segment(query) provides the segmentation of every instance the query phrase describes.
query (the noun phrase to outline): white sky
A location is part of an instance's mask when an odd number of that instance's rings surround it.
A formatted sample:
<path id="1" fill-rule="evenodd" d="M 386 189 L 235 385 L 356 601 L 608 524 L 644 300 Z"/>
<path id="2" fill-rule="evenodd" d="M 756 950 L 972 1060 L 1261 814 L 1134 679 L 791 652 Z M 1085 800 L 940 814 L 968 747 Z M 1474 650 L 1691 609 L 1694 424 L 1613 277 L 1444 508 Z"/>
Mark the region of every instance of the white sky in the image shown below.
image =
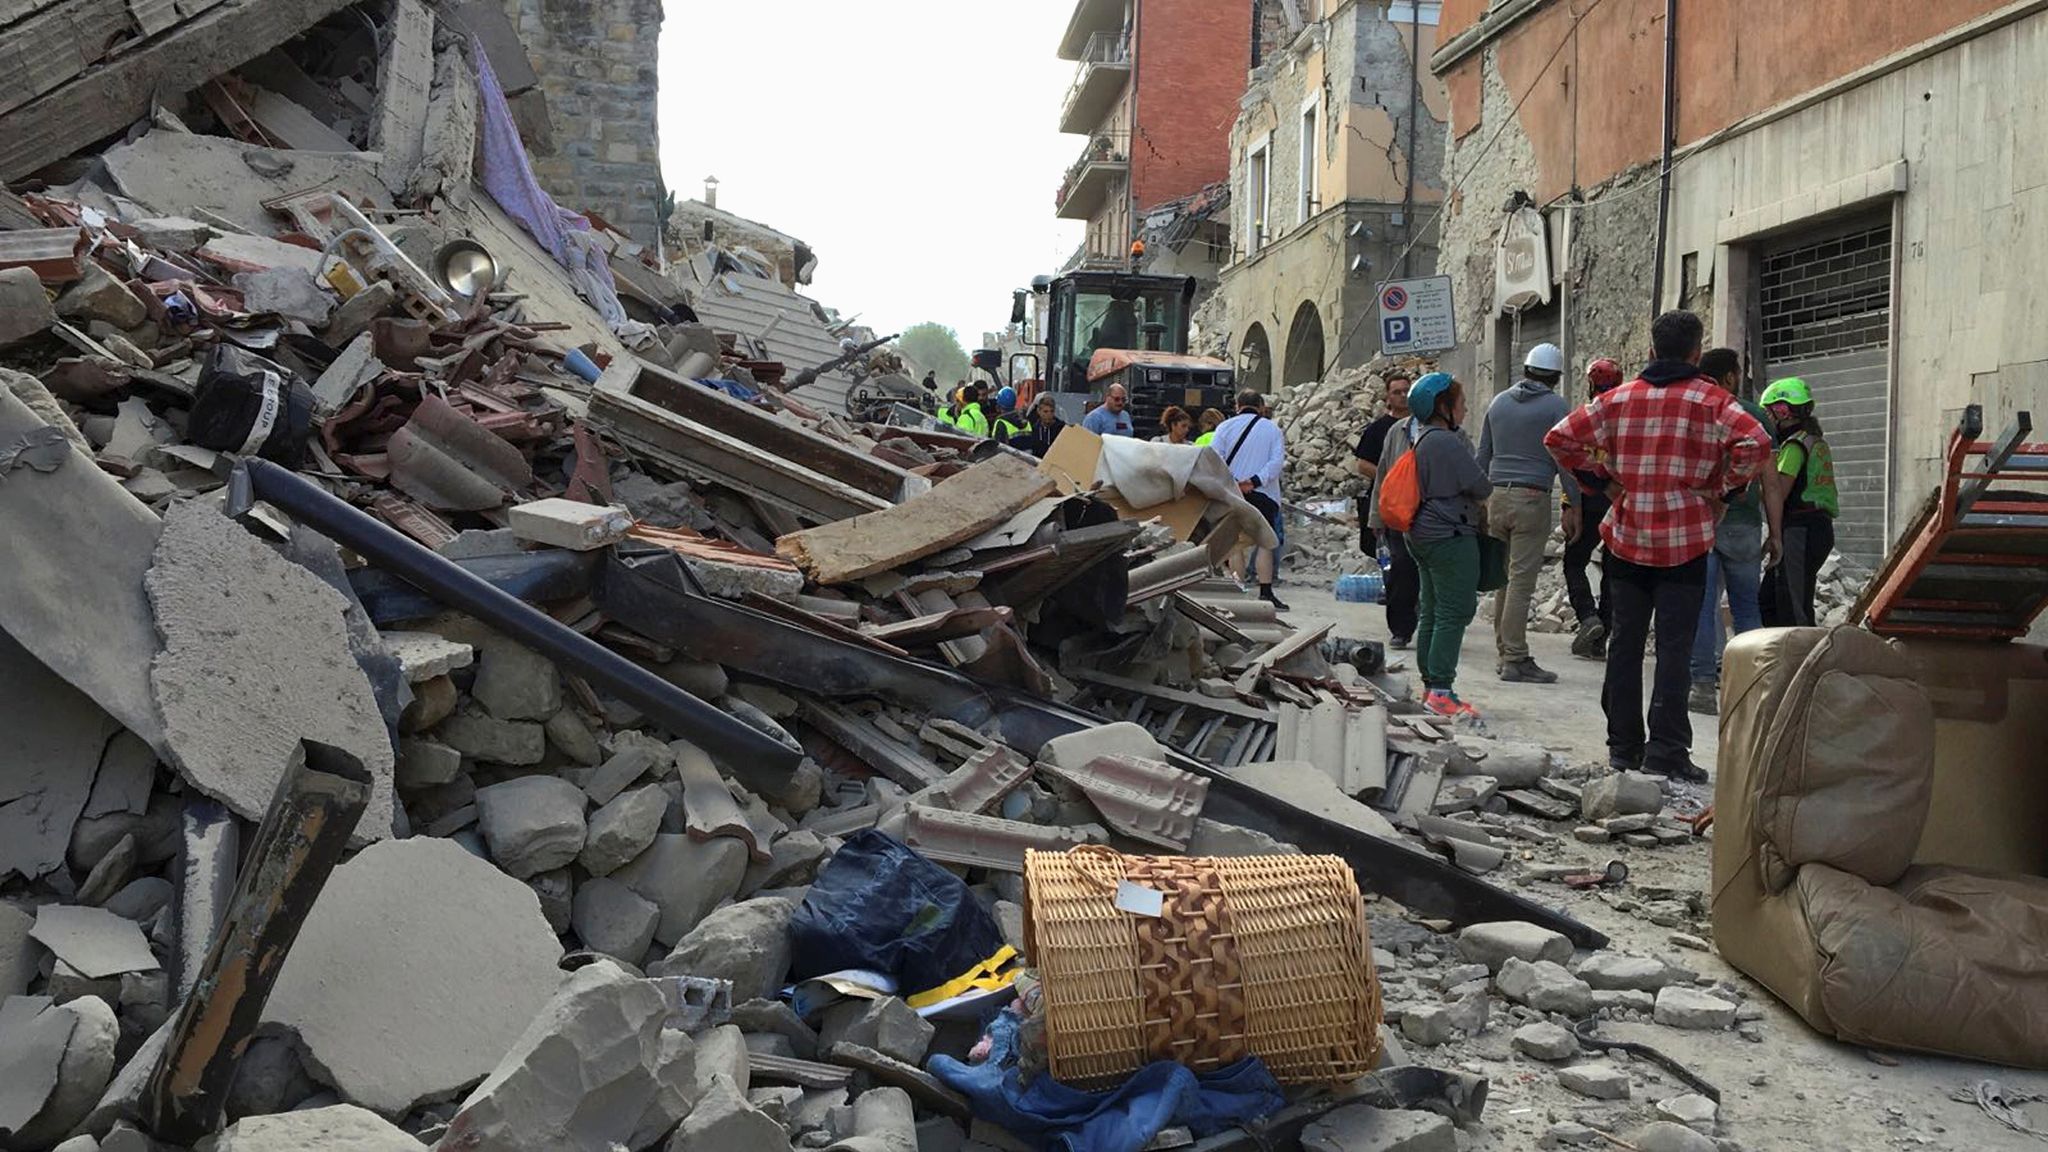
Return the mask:
<path id="1" fill-rule="evenodd" d="M 1053 218 L 1053 191 L 1086 140 L 1058 133 L 1057 118 L 1075 66 L 1054 56 L 1072 0 L 700 0 L 667 0 L 660 53 L 660 123 L 664 177 L 681 199 L 701 198 L 704 176 L 719 178 L 719 206 L 807 241 L 820 258 L 810 296 L 887 334 L 929 319 L 955 328 L 967 350 L 1008 321 L 1012 290 L 1058 268 L 1081 241 L 1082 225 Z"/>

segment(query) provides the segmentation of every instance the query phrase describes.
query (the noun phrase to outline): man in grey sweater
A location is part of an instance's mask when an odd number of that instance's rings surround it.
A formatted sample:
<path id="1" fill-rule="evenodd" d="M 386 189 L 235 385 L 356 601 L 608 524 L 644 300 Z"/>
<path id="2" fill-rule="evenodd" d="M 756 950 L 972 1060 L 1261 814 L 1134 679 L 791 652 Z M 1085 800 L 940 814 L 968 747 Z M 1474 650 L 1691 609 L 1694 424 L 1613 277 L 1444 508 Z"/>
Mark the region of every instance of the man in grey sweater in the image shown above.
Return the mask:
<path id="1" fill-rule="evenodd" d="M 1543 684 L 1556 683 L 1557 675 L 1538 666 L 1529 652 L 1527 630 L 1533 593 L 1552 529 L 1551 508 L 1553 485 L 1561 482 L 1565 497 L 1564 523 L 1567 540 L 1579 532 L 1579 489 L 1573 476 L 1560 471 L 1544 445 L 1544 435 L 1570 412 L 1570 404 L 1555 390 L 1564 370 L 1563 354 L 1554 344 L 1542 343 L 1531 349 L 1526 358 L 1523 379 L 1491 401 L 1483 423 L 1476 460 L 1494 486 L 1488 501 L 1487 531 L 1508 545 L 1508 584 L 1496 595 L 1494 619 L 1499 678 L 1505 681 Z"/>

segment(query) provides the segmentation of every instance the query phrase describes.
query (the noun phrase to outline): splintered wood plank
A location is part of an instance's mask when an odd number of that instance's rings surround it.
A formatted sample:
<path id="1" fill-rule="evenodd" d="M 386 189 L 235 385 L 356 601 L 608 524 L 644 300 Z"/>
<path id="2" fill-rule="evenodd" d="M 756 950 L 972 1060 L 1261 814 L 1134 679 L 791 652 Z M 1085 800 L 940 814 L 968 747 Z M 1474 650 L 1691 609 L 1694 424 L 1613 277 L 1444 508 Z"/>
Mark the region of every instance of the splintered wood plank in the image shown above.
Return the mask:
<path id="1" fill-rule="evenodd" d="M 850 582 L 939 552 L 982 534 L 1056 490 L 1054 480 L 1039 473 L 1033 462 L 1002 454 L 948 478 L 924 494 L 897 506 L 784 536 L 777 543 L 777 551 L 797 563 L 814 582 L 826 585 Z"/>

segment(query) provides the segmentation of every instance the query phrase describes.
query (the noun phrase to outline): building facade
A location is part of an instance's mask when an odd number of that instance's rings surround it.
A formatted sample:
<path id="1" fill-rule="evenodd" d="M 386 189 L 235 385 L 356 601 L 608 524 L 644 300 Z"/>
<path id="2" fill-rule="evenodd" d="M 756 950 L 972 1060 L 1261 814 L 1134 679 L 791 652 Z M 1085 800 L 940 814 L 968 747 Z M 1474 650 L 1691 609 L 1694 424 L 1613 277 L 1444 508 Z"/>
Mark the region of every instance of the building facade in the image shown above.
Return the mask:
<path id="1" fill-rule="evenodd" d="M 1261 22 L 1258 65 L 1252 71 L 1230 134 L 1233 253 L 1220 275 L 1219 299 L 1240 379 L 1263 389 L 1321 378 L 1331 369 L 1367 361 L 1378 351 L 1378 331 L 1371 321 L 1379 281 L 1433 272 L 1436 248 L 1421 221 L 1441 199 L 1448 102 L 1444 87 L 1425 64 L 1435 47 L 1440 4 L 1373 0 L 1292 0 L 1271 6 L 1283 19 Z"/>
<path id="2" fill-rule="evenodd" d="M 1613 356 L 1632 371 L 1645 361 L 1653 310 L 1684 305 L 1708 318 L 1710 340 L 1745 353 L 1749 388 L 1792 374 L 1809 381 L 1834 452 L 1843 502 L 1837 546 L 1852 561 L 1874 566 L 1941 475 L 1943 449 L 1966 404 L 1982 404 L 1989 435 L 2048 398 L 2048 334 L 2033 306 L 2048 294 L 2028 254 L 2048 251 L 2048 159 L 2041 111 L 2048 106 L 2048 1 L 1956 0 L 1936 5 L 1874 5 L 1851 0 L 1788 0 L 1762 20 L 1736 0 L 1447 0 L 1434 66 L 1450 88 L 1454 195 L 1443 224 L 1443 268 L 1455 277 L 1461 346 L 1454 363 L 1485 395 L 1504 385 L 1527 345 L 1544 338 L 1565 344 L 1576 372 L 1593 356 Z M 1551 274 L 1542 288 L 1502 300 L 1504 233 L 1538 212 Z M 1660 277 L 1658 244 L 1668 11 L 1674 77 L 1672 163 Z"/>
<path id="3" fill-rule="evenodd" d="M 1125 262 L 1149 215 L 1162 206 L 1193 198 L 1226 179 L 1229 168 L 1228 134 L 1250 58 L 1254 0 L 1077 0 L 1059 47 L 1060 58 L 1076 62 L 1076 76 L 1060 110 L 1060 131 L 1084 138 L 1078 157 L 1062 178 L 1055 193 L 1056 217 L 1086 222 L 1086 235 L 1070 266 Z M 1191 260 L 1195 276 L 1212 275 L 1221 254 L 1212 243 L 1190 258 L 1185 250 L 1176 253 L 1177 269 Z"/>

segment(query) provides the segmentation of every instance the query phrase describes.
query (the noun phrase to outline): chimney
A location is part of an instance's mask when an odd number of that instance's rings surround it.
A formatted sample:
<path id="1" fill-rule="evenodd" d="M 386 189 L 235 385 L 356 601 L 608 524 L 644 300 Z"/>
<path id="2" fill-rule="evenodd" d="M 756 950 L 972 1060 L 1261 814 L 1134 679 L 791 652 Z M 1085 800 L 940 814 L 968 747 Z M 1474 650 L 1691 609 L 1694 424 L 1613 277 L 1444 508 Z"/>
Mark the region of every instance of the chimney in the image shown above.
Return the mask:
<path id="1" fill-rule="evenodd" d="M 704 181 L 704 190 L 703 201 L 708 207 L 717 208 L 717 191 L 720 181 L 714 176 L 707 176 Z"/>

